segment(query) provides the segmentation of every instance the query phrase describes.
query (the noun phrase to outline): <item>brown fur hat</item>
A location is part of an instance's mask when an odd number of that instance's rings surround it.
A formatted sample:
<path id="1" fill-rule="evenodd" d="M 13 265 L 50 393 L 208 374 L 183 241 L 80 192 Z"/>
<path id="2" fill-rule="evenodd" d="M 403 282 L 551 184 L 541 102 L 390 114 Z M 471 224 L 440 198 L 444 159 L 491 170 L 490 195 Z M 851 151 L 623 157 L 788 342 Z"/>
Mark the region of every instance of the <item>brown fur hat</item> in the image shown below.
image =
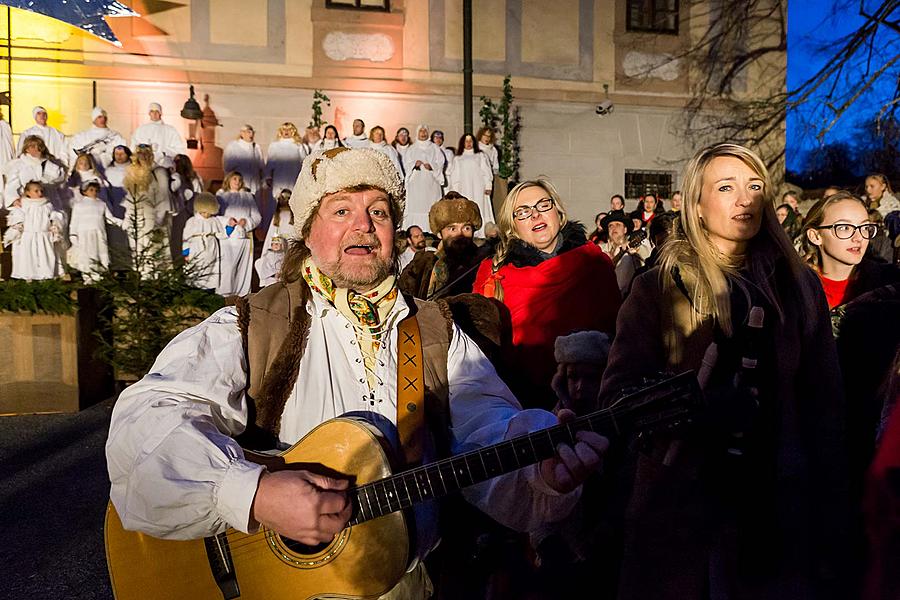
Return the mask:
<path id="1" fill-rule="evenodd" d="M 449 192 L 445 198 L 433 204 L 429 212 L 429 225 L 433 233 L 438 234 L 446 226 L 453 223 L 467 223 L 472 225 L 476 231 L 482 227 L 482 217 L 477 204 L 454 192 Z"/>

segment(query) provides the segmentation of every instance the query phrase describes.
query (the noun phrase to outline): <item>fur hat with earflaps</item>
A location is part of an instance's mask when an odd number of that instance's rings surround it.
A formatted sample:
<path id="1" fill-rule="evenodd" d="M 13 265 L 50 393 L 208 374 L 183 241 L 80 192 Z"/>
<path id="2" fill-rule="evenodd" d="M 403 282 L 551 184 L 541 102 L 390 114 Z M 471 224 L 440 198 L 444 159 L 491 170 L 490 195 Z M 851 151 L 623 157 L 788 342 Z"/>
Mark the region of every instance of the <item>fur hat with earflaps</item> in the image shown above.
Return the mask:
<path id="1" fill-rule="evenodd" d="M 471 224 L 476 231 L 482 227 L 482 218 L 479 207 L 472 201 L 458 194 L 451 196 L 455 192 L 449 192 L 446 197 L 433 204 L 429 212 L 429 225 L 433 233 L 437 234 L 446 226 L 455 223 Z"/>
<path id="2" fill-rule="evenodd" d="M 344 189 L 363 186 L 369 186 L 383 190 L 389 197 L 396 227 L 402 222 L 405 209 L 405 189 L 403 181 L 395 166 L 385 154 L 371 149 L 353 149 L 345 147 L 338 147 L 310 156 L 304 162 L 290 198 L 290 206 L 294 216 L 294 223 L 296 227 L 297 239 L 303 239 L 303 228 L 316 212 L 322 197 Z"/>

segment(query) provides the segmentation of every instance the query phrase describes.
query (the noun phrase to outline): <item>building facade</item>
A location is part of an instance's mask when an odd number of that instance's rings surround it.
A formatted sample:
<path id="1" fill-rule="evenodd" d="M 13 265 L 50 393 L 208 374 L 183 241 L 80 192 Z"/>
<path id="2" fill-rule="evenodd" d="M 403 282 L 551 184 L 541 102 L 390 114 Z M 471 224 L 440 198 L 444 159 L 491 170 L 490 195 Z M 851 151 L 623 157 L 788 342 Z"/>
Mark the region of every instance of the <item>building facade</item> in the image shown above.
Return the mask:
<path id="1" fill-rule="evenodd" d="M 163 104 L 163 118 L 188 136 L 190 123 L 178 116 L 192 83 L 201 102 L 205 94 L 218 119 L 217 146 L 224 146 L 246 122 L 255 126 L 258 141 L 265 149 L 281 122 L 292 121 L 302 129 L 310 120 L 313 89 L 323 90 L 332 100 L 322 116 L 345 136 L 355 118 L 384 127 L 390 140 L 401 125 L 413 130 L 419 122 L 444 131 L 447 145 L 454 145 L 463 131 L 462 82 L 462 0 L 132 0 L 126 3 L 143 16 L 108 19 L 123 46 L 118 48 L 53 19 L 14 9 L 10 12 L 11 36 L 0 27 L 12 45 L 12 126 L 16 134 L 32 124 L 31 109 L 37 103 L 49 109 L 50 123 L 70 135 L 89 126 L 95 83 L 97 103 L 108 110 L 110 126 L 127 136 L 145 120 L 149 101 Z M 575 218 L 590 223 L 595 213 L 607 208 L 610 195 L 624 192 L 631 198 L 651 189 L 666 197 L 679 186 L 680 170 L 695 148 L 678 133 L 678 122 L 691 91 L 690 67 L 678 57 L 708 24 L 710 3 L 683 0 L 473 0 L 473 43 L 476 128 L 481 94 L 497 99 L 504 75 L 510 74 L 522 121 L 520 179 L 548 175 L 558 187 Z M 596 114 L 600 103 L 614 107 L 605 114 Z"/>

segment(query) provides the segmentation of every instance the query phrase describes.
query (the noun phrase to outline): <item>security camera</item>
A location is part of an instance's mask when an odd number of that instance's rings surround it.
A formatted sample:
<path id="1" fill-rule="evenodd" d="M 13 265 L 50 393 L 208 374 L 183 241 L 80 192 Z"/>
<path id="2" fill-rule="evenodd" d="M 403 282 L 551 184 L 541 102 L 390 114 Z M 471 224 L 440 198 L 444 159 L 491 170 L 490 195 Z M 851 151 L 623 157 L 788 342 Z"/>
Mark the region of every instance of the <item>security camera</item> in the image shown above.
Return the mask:
<path id="1" fill-rule="evenodd" d="M 614 105 L 612 101 L 608 99 L 604 99 L 597 105 L 595 113 L 602 116 L 612 113 L 614 109 Z"/>

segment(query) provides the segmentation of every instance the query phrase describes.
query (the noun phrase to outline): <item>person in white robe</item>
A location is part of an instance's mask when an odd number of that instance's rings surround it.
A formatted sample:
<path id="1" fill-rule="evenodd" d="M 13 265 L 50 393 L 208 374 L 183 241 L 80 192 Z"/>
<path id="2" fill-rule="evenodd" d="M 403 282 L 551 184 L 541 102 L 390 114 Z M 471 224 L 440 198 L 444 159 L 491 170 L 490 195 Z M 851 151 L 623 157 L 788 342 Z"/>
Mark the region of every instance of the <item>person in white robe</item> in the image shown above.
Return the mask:
<path id="1" fill-rule="evenodd" d="M 67 261 L 69 266 L 81 272 L 85 283 L 91 283 L 97 281 L 110 264 L 110 257 L 107 233 L 107 224 L 121 229 L 124 220 L 115 217 L 104 199 L 100 196 L 101 186 L 97 181 L 88 181 L 78 190 L 78 194 L 72 204 L 72 211 L 69 227 L 69 239 L 70 245 Z"/>
<path id="2" fill-rule="evenodd" d="M 308 126 L 302 139 L 302 143 L 304 147 L 307 156 L 312 154 L 313 150 L 321 139 L 321 134 L 318 127 L 314 126 Z"/>
<path id="3" fill-rule="evenodd" d="M 403 164 L 403 158 L 407 149 L 411 146 L 411 138 L 408 128 L 402 127 L 397 130 L 394 140 L 390 143 L 398 154 L 402 166 Z M 402 172 L 405 178 L 405 171 Z"/>
<path id="4" fill-rule="evenodd" d="M 73 166 L 68 178 L 67 184 L 69 193 L 66 198 L 67 206 L 71 207 L 71 204 L 80 193 L 80 189 L 89 182 L 96 182 L 100 187 L 99 195 L 105 202 L 108 198 L 108 191 L 109 185 L 107 180 L 100 170 L 94 159 L 93 155 L 87 153 L 78 156 L 73 163 Z"/>
<path id="5" fill-rule="evenodd" d="M 483 127 L 477 131 L 476 137 L 478 141 L 479 147 L 489 161 L 493 175 L 498 175 L 499 171 L 499 155 L 498 150 L 494 143 L 495 139 L 495 134 L 492 128 L 487 127 Z"/>
<path id="6" fill-rule="evenodd" d="M 172 164 L 176 155 L 187 153 L 187 147 L 184 139 L 175 127 L 165 123 L 162 119 L 162 106 L 158 103 L 154 102 L 149 105 L 148 110 L 150 121 L 139 126 L 132 134 L 131 143 L 132 150 L 136 150 L 139 145 L 147 145 L 151 147 L 156 163 L 162 165 Z"/>
<path id="7" fill-rule="evenodd" d="M 20 156 L 23 150 L 25 141 L 31 136 L 39 136 L 44 142 L 50 155 L 66 168 L 69 167 L 68 147 L 65 136 L 61 131 L 47 124 L 48 118 L 47 110 L 41 106 L 35 106 L 31 112 L 35 121 L 35 125 L 20 133 L 16 154 Z"/>
<path id="8" fill-rule="evenodd" d="M 225 217 L 227 238 L 221 242 L 222 260 L 220 283 L 215 291 L 222 296 L 244 296 L 250 292 L 253 266 L 253 231 L 261 223 L 261 216 L 255 198 L 244 186 L 240 174 L 234 172 L 227 174 L 222 187 L 217 194 L 220 205 L 220 213 Z"/>
<path id="9" fill-rule="evenodd" d="M 107 192 L 110 210 L 117 219 L 124 219 L 125 213 L 125 200 L 127 192 L 124 186 L 124 182 L 128 167 L 131 165 L 131 149 L 126 145 L 119 145 L 114 148 L 112 161 L 106 165 L 104 173 L 109 185 Z M 108 227 L 107 234 L 110 257 L 110 269 L 117 271 L 128 270 L 131 266 L 131 255 L 128 237 L 124 228 L 116 227 Z"/>
<path id="10" fill-rule="evenodd" d="M 185 262 L 189 265 L 187 271 L 193 286 L 201 289 L 214 290 L 219 287 L 222 270 L 222 259 L 221 244 L 227 237 L 224 217 L 217 216 L 220 209 L 217 197 L 209 192 L 200 192 L 194 197 L 194 214 L 186 222 L 183 231 L 183 254 Z"/>
<path id="11" fill-rule="evenodd" d="M 285 240 L 279 236 L 275 236 L 271 241 L 269 246 L 259 259 L 255 260 L 255 267 L 260 283 L 260 287 L 265 287 L 277 282 L 284 262 L 285 250 L 284 248 Z"/>
<path id="12" fill-rule="evenodd" d="M 294 228 L 294 223 L 293 214 L 290 208 L 291 191 L 285 190 L 279 195 L 275 212 L 267 230 L 263 244 L 261 254 L 264 255 L 270 251 L 272 241 L 275 237 L 279 237 L 283 240 L 291 239 Z"/>
<path id="13" fill-rule="evenodd" d="M 251 125 L 246 124 L 241 127 L 238 139 L 230 141 L 223 152 L 223 169 L 226 173 L 234 171 L 240 172 L 244 179 L 245 185 L 255 196 L 262 188 L 262 175 L 265 168 L 265 161 L 260 147 L 255 141 L 255 131 Z"/>
<path id="14" fill-rule="evenodd" d="M 78 155 L 85 152 L 90 153 L 101 172 L 112 160 L 112 155 L 115 147 L 128 144 L 125 138 L 117 131 L 108 128 L 108 120 L 107 113 L 102 107 L 94 107 L 91 114 L 92 127 L 76 134 L 71 138 L 69 146 L 69 164 L 74 164 Z"/>
<path id="15" fill-rule="evenodd" d="M 448 168 L 449 190 L 455 191 L 474 202 L 478 207 L 482 216 L 482 222 L 493 222 L 494 218 L 491 201 L 491 195 L 493 176 L 488 160 L 483 152 L 481 152 L 473 135 L 465 134 L 459 141 L 457 152 Z M 475 232 L 476 237 L 483 237 L 483 228 Z"/>
<path id="16" fill-rule="evenodd" d="M 387 156 L 398 171 L 402 178 L 404 172 L 401 164 L 399 155 L 392 145 L 386 142 L 384 129 L 380 126 L 375 126 L 370 131 L 369 138 L 369 147 Z"/>
<path id="17" fill-rule="evenodd" d="M 294 123 L 286 122 L 279 127 L 276 134 L 276 140 L 269 145 L 267 150 L 265 171 L 267 182 L 272 192 L 273 197 L 277 197 L 284 189 L 292 190 L 300 171 L 303 161 L 307 155 L 298 131 Z"/>
<path id="18" fill-rule="evenodd" d="M 445 158 L 444 181 L 442 184 L 442 197 L 449 189 L 449 182 L 447 169 L 454 156 L 454 152 L 452 149 L 444 147 L 445 138 L 444 133 L 440 130 L 434 130 L 431 134 L 430 139 L 444 154 Z"/>
<path id="19" fill-rule="evenodd" d="M 62 277 L 64 270 L 62 257 L 66 218 L 61 211 L 56 210 L 43 194 L 43 187 L 40 182 L 32 181 L 25 185 L 21 199 L 10 210 L 7 220 L 8 227 L 4 235 L 3 241 L 5 246 L 12 246 L 12 278 L 27 280 L 42 280 Z"/>
<path id="20" fill-rule="evenodd" d="M 324 132 L 324 137 L 313 147 L 313 153 L 318 153 L 338 147 L 344 147 L 344 145 L 340 138 L 337 128 L 333 125 L 326 125 Z"/>
<path id="21" fill-rule="evenodd" d="M 369 147 L 369 138 L 365 133 L 365 123 L 360 119 L 354 119 L 352 126 L 352 134 L 345 137 L 343 141 L 344 145 L 351 148 L 364 148 Z"/>
<path id="22" fill-rule="evenodd" d="M 0 116 L 0 173 L 4 170 L 6 164 L 12 161 L 16 156 L 11 127 L 7 121 Z"/>
<path id="23" fill-rule="evenodd" d="M 60 191 L 66 180 L 66 168 L 50 155 L 42 137 L 35 135 L 29 135 L 22 143 L 22 151 L 20 156 L 6 165 L 5 171 L 6 179 L 4 190 L 4 205 L 7 209 L 20 197 L 26 184 L 31 181 L 40 181 L 43 185 L 43 196 L 58 210 L 63 209 Z"/>
<path id="24" fill-rule="evenodd" d="M 406 177 L 407 202 L 406 213 L 403 223 L 403 229 L 413 225 L 425 226 L 428 222 L 428 214 L 432 204 L 441 198 L 441 185 L 443 178 L 443 170 L 446 159 L 442 151 L 433 143 L 429 139 L 428 128 L 421 124 L 417 129 L 417 140 L 404 154 L 403 161 Z"/>
<path id="25" fill-rule="evenodd" d="M 127 194 L 124 202 L 125 206 L 123 225 L 131 250 L 131 259 L 135 269 L 147 277 L 152 277 L 156 268 L 172 260 L 169 238 L 172 201 L 167 170 L 155 164 L 152 150 L 147 147 L 140 147 L 135 153 L 134 159 L 126 173 L 124 184 Z"/>

